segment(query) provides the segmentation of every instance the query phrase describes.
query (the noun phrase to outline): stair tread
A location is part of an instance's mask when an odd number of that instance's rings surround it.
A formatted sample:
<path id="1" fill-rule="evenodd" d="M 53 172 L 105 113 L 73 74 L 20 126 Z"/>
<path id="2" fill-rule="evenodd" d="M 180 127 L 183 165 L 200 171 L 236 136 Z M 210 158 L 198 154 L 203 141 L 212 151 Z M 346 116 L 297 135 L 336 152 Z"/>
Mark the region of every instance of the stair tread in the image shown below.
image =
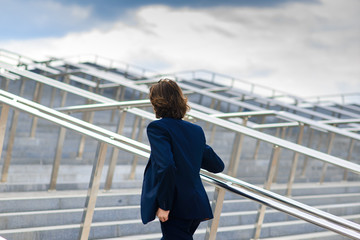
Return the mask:
<path id="1" fill-rule="evenodd" d="M 0 213 L 0 217 L 23 216 L 27 215 L 48 214 L 57 214 L 62 213 L 81 212 L 85 209 L 82 208 L 72 208 L 68 209 L 56 209 L 46 210 L 30 211 L 10 212 L 4 213 Z M 323 209 L 338 208 L 355 207 L 360 206 L 360 202 L 356 201 L 357 202 L 345 203 L 334 204 L 322 205 L 313 205 L 311 206 L 320 210 Z M 106 211 L 117 210 L 136 209 L 140 209 L 139 203 L 135 205 L 116 206 L 100 207 L 96 207 L 94 211 Z M 253 210 L 249 211 L 236 211 L 222 212 L 220 216 L 234 216 L 241 215 L 256 214 L 258 210 Z M 268 209 L 266 213 L 274 212 L 278 212 L 278 210 L 272 209 Z M 224 200 L 225 205 L 228 201 Z"/>
<path id="2" fill-rule="evenodd" d="M 278 237 L 264 238 L 260 238 L 260 240 L 306 240 L 313 239 L 321 237 L 325 237 L 336 236 L 340 234 L 338 234 L 333 232 L 325 231 L 323 232 L 309 233 L 303 234 L 299 234 L 286 236 Z"/>
<path id="3" fill-rule="evenodd" d="M 81 224 L 68 224 L 66 225 L 45 226 L 39 227 L 32 227 L 26 228 L 12 229 L 0 230 L 0 234 L 4 234 L 22 232 L 45 231 L 50 230 L 62 229 L 79 228 Z M 134 224 L 142 224 L 141 219 L 132 219 L 128 220 L 113 221 L 101 222 L 92 222 L 91 227 L 111 226 L 115 225 Z M 262 225 L 263 228 L 267 227 L 282 226 L 288 226 L 292 225 L 301 224 L 305 222 L 301 220 L 295 220 L 293 221 L 288 221 L 264 223 Z M 219 227 L 217 232 L 231 231 L 249 229 L 253 229 L 254 225 L 252 224 L 247 224 L 245 225 L 231 226 Z M 354 214 L 356 215 L 338 216 L 346 219 L 360 219 L 360 214 Z"/>

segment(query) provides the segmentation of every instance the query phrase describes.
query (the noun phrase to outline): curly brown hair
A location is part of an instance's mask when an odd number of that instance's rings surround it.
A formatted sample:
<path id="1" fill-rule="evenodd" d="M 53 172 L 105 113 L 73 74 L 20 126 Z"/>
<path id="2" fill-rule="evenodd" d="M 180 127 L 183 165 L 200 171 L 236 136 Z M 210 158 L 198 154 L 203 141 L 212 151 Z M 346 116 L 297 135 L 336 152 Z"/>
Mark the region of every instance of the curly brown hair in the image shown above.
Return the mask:
<path id="1" fill-rule="evenodd" d="M 154 109 L 157 118 L 162 118 L 166 117 L 178 119 L 182 119 L 190 108 L 187 103 L 187 98 L 183 94 L 181 89 L 176 82 L 170 79 L 165 78 L 158 81 L 158 82 L 150 87 L 149 97 Z"/>

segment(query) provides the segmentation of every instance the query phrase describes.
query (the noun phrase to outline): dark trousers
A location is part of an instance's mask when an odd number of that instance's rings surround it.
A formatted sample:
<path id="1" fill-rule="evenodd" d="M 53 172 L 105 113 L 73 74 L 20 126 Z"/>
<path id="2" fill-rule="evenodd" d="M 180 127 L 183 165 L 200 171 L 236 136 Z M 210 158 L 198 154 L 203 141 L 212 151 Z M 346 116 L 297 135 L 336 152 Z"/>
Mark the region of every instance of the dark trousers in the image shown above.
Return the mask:
<path id="1" fill-rule="evenodd" d="M 198 227 L 201 221 L 199 220 L 189 220 L 169 218 L 169 220 L 165 222 L 160 222 L 161 224 L 161 228 L 163 236 L 160 240 L 193 240 L 193 235 L 196 230 Z"/>

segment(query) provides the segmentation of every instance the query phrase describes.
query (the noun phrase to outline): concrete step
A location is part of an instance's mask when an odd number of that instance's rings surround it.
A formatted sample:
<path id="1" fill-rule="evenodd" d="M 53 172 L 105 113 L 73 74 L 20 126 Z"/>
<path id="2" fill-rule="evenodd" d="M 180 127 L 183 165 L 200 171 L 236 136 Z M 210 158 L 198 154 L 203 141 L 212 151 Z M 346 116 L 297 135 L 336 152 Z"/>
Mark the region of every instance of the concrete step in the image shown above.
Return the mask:
<path id="1" fill-rule="evenodd" d="M 85 203 L 87 191 L 56 191 L 52 192 L 35 192 L 13 193 L 0 193 L 0 213 L 6 213 L 24 212 L 33 211 L 60 210 L 68 209 L 83 208 Z M 130 188 L 128 189 L 115 190 L 110 192 L 104 192 L 100 191 L 98 195 L 96 207 L 102 207 L 136 205 L 140 203 L 140 188 Z"/>
<path id="2" fill-rule="evenodd" d="M 315 240 L 348 240 L 349 238 L 338 234 L 333 232 L 328 232 L 324 231 L 324 232 L 311 233 L 305 234 L 292 235 L 280 237 L 262 238 L 260 239 L 263 240 L 310 240 L 308 239 Z"/>
<path id="3" fill-rule="evenodd" d="M 270 223 L 263 223 L 260 238 L 267 238 L 272 237 L 277 239 L 280 237 L 286 237 L 284 236 L 303 234 L 307 233 L 307 234 L 319 232 L 323 232 L 324 229 L 315 225 L 305 222 L 301 220 L 297 220 L 293 221 L 289 221 Z M 254 224 L 250 225 L 234 226 L 229 226 L 218 228 L 217 239 L 227 239 L 231 240 L 240 239 L 251 239 L 253 236 L 253 230 Z M 352 215 L 350 216 L 339 216 L 352 221 L 359 221 L 360 215 Z"/>
<path id="4" fill-rule="evenodd" d="M 67 205 L 64 209 L 82 207 L 84 199 L 86 195 L 86 190 L 70 191 L 58 191 L 48 192 L 4 192 L 0 193 L 0 212 L 32 211 L 60 209 Z M 306 184 L 294 185 L 294 193 L 293 199 L 310 205 L 325 205 L 346 203 L 350 203 L 356 201 L 360 202 L 360 198 L 359 183 L 336 183 L 332 184 L 325 184 L 316 186 L 315 184 Z M 105 192 L 100 189 L 98 204 L 103 203 L 107 204 L 112 203 L 112 205 L 99 205 L 96 207 L 123 206 L 123 202 L 129 202 L 134 205 L 139 203 L 142 181 L 122 180 L 117 183 L 122 185 L 123 189 L 114 189 L 109 192 Z M 239 211 L 243 209 L 251 210 L 256 209 L 257 204 L 248 204 L 253 202 L 235 194 L 227 192 L 225 196 L 229 210 L 224 205 L 224 211 Z M 205 185 L 211 201 L 214 189 L 211 185 Z M 273 189 L 283 193 L 285 185 L 278 185 Z M 120 199 L 122 200 L 122 205 L 117 202 Z M 343 188 L 340 186 L 347 186 Z M 55 208 L 53 206 L 60 206 Z M 35 208 L 32 206 L 38 206 Z"/>
<path id="5" fill-rule="evenodd" d="M 141 231 L 141 235 L 150 234 L 150 238 L 141 238 L 144 239 L 154 239 L 155 236 L 158 237 L 160 232 L 160 227 L 158 221 L 152 222 L 144 226 L 140 220 L 126 220 L 122 221 L 115 221 L 109 222 L 93 223 L 91 229 L 89 239 L 105 239 L 117 237 L 127 237 L 125 238 L 116 238 L 119 239 L 125 239 L 132 235 L 132 239 L 142 239 L 140 238 L 136 238 Z M 80 224 L 70 224 L 66 225 L 45 227 L 29 228 L 4 230 L 0 230 L 0 235 L 6 238 L 13 239 L 50 239 L 54 240 L 63 239 L 76 239 L 79 233 Z M 296 221 L 291 221 L 271 223 L 264 223 L 262 227 L 261 238 L 278 237 L 284 237 L 289 235 L 308 234 L 325 231 L 323 229 L 315 225 L 310 224 L 300 220 L 294 220 Z M 231 240 L 240 239 L 249 239 L 252 237 L 254 229 L 254 224 L 247 225 L 218 227 L 217 239 Z M 206 228 L 206 221 L 200 225 L 199 229 L 195 234 L 195 239 L 203 239 Z M 349 220 L 355 220 L 360 218 L 360 214 L 343 217 Z"/>
<path id="6" fill-rule="evenodd" d="M 45 184 L 49 183 L 51 178 L 51 174 L 53 166 L 48 164 L 42 165 L 14 165 L 10 166 L 9 171 L 8 179 L 7 183 L 16 183 L 20 184 L 22 183 Z M 57 181 L 59 183 L 88 183 L 91 176 L 93 165 L 64 165 L 59 166 L 59 173 Z M 130 163 L 125 165 L 120 163 L 115 168 L 113 180 L 116 182 L 128 180 L 131 172 L 131 167 Z M 143 174 L 145 168 L 145 164 L 139 164 L 136 169 L 135 179 L 142 180 Z M 106 178 L 108 169 L 108 165 L 104 165 L 101 180 L 104 183 Z"/>
<path id="7" fill-rule="evenodd" d="M 338 182 L 316 183 L 297 183 L 293 184 L 292 189 L 292 196 L 299 196 L 314 195 L 319 193 L 328 194 L 354 193 L 360 193 L 360 181 L 340 181 Z M 273 184 L 271 187 L 271 191 L 275 192 L 282 195 L 286 195 L 287 188 L 287 184 Z"/>
<path id="8" fill-rule="evenodd" d="M 71 208 L 69 209 L 49 210 L 20 212 L 0 213 L 0 230 L 35 227 L 63 225 L 68 224 L 78 224 L 81 220 L 83 208 Z M 123 220 L 140 219 L 140 206 L 138 205 L 131 205 L 108 207 L 97 207 L 95 210 L 93 222 L 102 222 Z M 244 211 L 242 206 L 242 211 L 234 211 L 222 212 L 221 217 L 220 226 L 241 225 L 255 223 L 257 215 L 257 210 L 248 211 Z M 319 205 L 314 207 L 332 214 L 345 216 L 347 215 L 360 214 L 360 203 L 356 202 L 357 203 L 336 204 L 328 205 Z M 264 222 L 275 222 L 296 220 L 297 219 L 272 209 L 267 209 Z M 228 205 L 228 201 L 224 201 L 224 205 Z"/>
<path id="9" fill-rule="evenodd" d="M 10 186 L 16 191 L 26 191 L 26 188 L 21 188 L 21 184 L 28 187 L 32 184 L 35 184 L 29 188 L 33 191 L 48 190 L 41 187 L 49 183 L 52 169 L 52 163 L 53 159 L 48 159 L 49 163 L 45 163 L 39 164 L 39 161 L 46 161 L 41 158 L 37 158 L 37 163 L 12 164 L 9 169 L 8 179 L 6 184 L 0 184 L 0 191 L 6 191 L 5 185 L 9 186 L 8 191 L 11 190 Z M 58 180 L 59 185 L 66 184 L 67 188 L 58 188 L 61 189 L 71 189 L 69 188 L 72 184 L 75 191 L 80 184 L 81 184 L 89 181 L 95 153 L 88 160 L 72 158 L 63 158 L 60 166 Z M 357 181 L 346 181 L 348 182 L 337 181 L 333 181 L 322 184 L 318 184 L 318 177 L 314 177 L 314 182 L 312 183 L 311 179 L 300 178 L 294 182 L 299 186 L 302 184 L 310 189 L 327 188 L 327 183 L 333 190 L 334 193 L 338 193 L 339 189 L 342 189 L 349 191 L 360 191 L 360 186 L 356 187 L 352 183 Z M 131 171 L 131 165 L 133 161 L 133 156 L 130 154 L 122 151 L 117 161 L 118 165 L 116 167 L 114 181 L 124 180 L 128 179 Z M 249 173 L 242 173 L 241 179 L 251 183 L 260 185 L 264 183 L 264 176 L 259 176 L 249 175 Z M 135 179 L 140 180 L 142 179 L 147 159 L 143 158 L 139 158 L 136 170 Z M 285 194 L 285 190 L 279 192 L 276 188 L 276 186 L 280 186 L 280 188 L 285 189 L 283 184 L 287 182 L 287 178 L 277 181 L 282 183 L 274 183 L 271 189 L 282 194 Z M 108 152 L 108 159 L 106 160 L 102 176 L 102 180 L 104 183 L 106 177 L 110 154 L 111 149 Z M 294 186 L 293 195 L 297 195 L 297 191 Z M 339 182 L 339 186 L 338 189 L 334 188 L 333 187 Z M 342 172 L 338 176 L 342 176 Z M 24 161 L 29 160 L 24 158 Z M 73 158 L 76 154 L 75 152 Z"/>
<path id="10" fill-rule="evenodd" d="M 10 236 L 15 238 L 24 236 L 26 240 L 30 236 L 36 239 L 58 239 L 53 237 L 57 235 L 64 236 L 76 236 L 79 230 L 79 222 L 83 211 L 85 191 L 70 191 L 62 192 L 58 191 L 47 193 L 7 193 L 1 197 L 0 202 L 1 212 L 0 216 L 1 226 L 5 226 L 0 231 L 0 236 Z M 97 203 L 97 208 L 94 218 L 93 229 L 97 229 L 92 238 L 105 238 L 126 235 L 154 233 L 155 234 L 160 230 L 156 222 L 144 227 L 139 221 L 139 189 L 124 189 L 108 193 L 100 193 Z M 246 199 L 231 199 L 231 194 L 227 194 L 222 213 L 219 232 L 219 239 L 238 239 L 233 237 L 246 230 L 248 237 L 252 234 L 252 228 L 256 219 L 258 204 Z M 336 194 L 300 196 L 294 198 L 305 203 L 313 202 L 316 207 L 359 222 L 359 213 L 360 193 L 349 193 L 336 195 Z M 266 211 L 264 226 L 277 229 L 291 222 L 299 222 L 294 218 L 270 209 Z M 100 232 L 106 232 L 106 235 L 95 235 Z M 301 224 L 293 228 L 303 228 Z M 129 228 L 136 229 L 133 233 Z M 330 205 L 323 202 L 331 202 Z M 320 201 L 323 205 L 318 205 Z M 280 232 L 285 230 L 276 230 Z M 275 230 L 267 230 L 271 232 Z"/>
<path id="11" fill-rule="evenodd" d="M 292 235 L 279 237 L 263 238 L 259 238 L 262 240 L 347 240 L 350 238 L 345 237 L 333 232 L 329 232 L 323 231 L 325 232 L 320 232 L 304 234 Z M 111 238 L 101 239 L 96 239 L 99 240 L 156 240 L 161 238 L 163 234 L 159 233 L 154 233 L 156 234 L 147 234 L 137 235 L 122 237 Z M 199 229 L 195 234 L 194 239 L 203 239 L 204 231 L 205 233 L 204 229 Z M 217 239 L 221 240 L 221 236 L 217 236 Z M 238 238 L 238 240 L 242 240 L 240 239 Z"/>

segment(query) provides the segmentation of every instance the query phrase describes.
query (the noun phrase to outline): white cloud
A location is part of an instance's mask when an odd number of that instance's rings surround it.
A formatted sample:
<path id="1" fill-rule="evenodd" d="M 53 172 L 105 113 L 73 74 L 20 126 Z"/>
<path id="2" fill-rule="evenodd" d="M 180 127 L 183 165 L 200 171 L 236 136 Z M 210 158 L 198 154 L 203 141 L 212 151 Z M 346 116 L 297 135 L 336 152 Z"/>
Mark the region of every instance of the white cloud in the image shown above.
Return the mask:
<path id="1" fill-rule="evenodd" d="M 132 63 L 148 68 L 165 72 L 202 69 L 206 69 L 291 92 L 301 96 L 358 91 L 360 87 L 360 28 L 359 1 L 355 0 L 338 1 L 334 0 L 327 0 L 317 4 L 309 4 L 295 3 L 276 8 L 241 8 L 177 9 L 161 6 L 144 7 L 133 12 L 134 24 L 129 25 L 123 22 L 109 23 L 109 29 L 105 30 L 94 29 L 90 31 L 69 34 L 63 38 L 40 39 L 0 43 L 2 47 L 30 56 L 62 56 L 91 53 Z"/>

